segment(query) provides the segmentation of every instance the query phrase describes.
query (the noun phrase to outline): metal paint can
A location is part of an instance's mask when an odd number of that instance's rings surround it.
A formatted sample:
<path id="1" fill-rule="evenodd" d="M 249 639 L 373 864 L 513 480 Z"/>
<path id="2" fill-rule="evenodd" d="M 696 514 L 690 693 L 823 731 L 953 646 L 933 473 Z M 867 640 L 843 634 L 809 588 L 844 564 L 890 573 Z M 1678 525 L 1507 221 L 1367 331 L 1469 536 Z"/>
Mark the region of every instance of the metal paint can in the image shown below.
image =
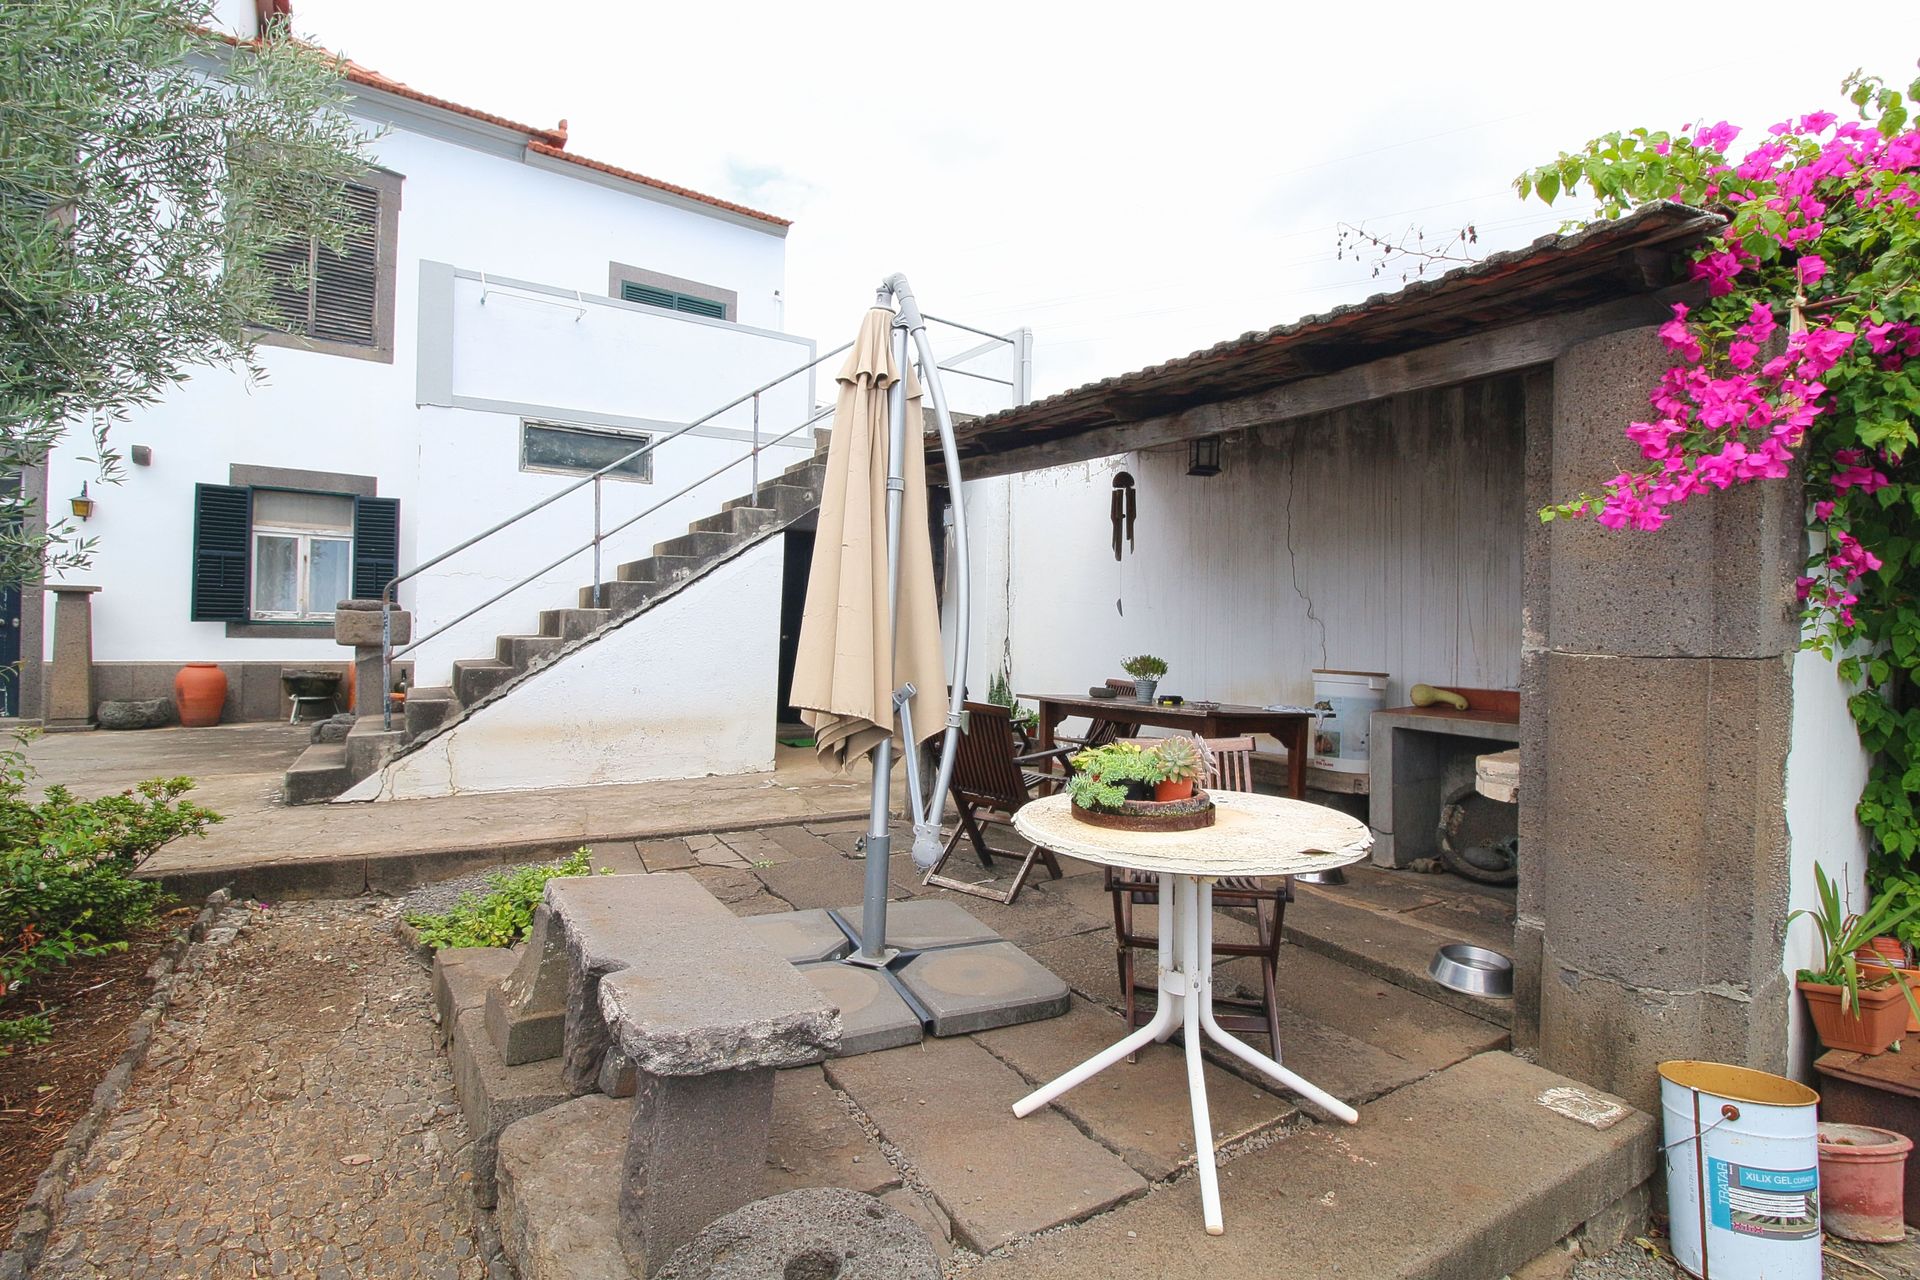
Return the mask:
<path id="1" fill-rule="evenodd" d="M 1389 679 L 1388 673 L 1317 669 L 1312 672 L 1315 705 L 1323 713 L 1313 736 L 1312 762 L 1316 767 L 1346 772 L 1366 772 L 1369 767 L 1369 731 L 1371 714 L 1382 707 Z"/>
<path id="2" fill-rule="evenodd" d="M 1670 1235 L 1677 1263 L 1700 1280 L 1819 1280 L 1821 1273 L 1821 1230 L 1817 1136 L 1817 1093 L 1808 1087 L 1770 1073 L 1719 1063 L 1679 1060 L 1660 1063 Z"/>

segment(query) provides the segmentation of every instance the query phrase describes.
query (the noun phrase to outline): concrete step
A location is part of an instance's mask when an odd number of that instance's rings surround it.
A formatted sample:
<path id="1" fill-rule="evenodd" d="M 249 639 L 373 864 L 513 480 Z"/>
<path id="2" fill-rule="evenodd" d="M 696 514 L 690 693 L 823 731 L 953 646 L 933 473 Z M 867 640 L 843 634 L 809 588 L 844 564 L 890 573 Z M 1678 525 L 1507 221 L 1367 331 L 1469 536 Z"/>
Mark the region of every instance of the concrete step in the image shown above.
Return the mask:
<path id="1" fill-rule="evenodd" d="M 818 487 L 782 483 L 770 483 L 762 486 L 757 497 L 750 495 L 728 500 L 723 506 L 723 510 L 733 510 L 753 506 L 774 509 L 782 523 L 798 519 L 818 505 Z"/>
<path id="2" fill-rule="evenodd" d="M 600 596 L 602 611 L 611 614 L 627 614 L 644 607 L 667 590 L 670 584 L 651 581 L 616 581 L 602 583 Z M 580 588 L 580 598 L 584 603 L 592 600 L 591 586 Z"/>
<path id="3" fill-rule="evenodd" d="M 556 652 L 569 643 L 561 637 L 544 635 L 505 635 L 496 638 L 496 659 L 522 672 L 528 669 L 535 660 Z"/>
<path id="4" fill-rule="evenodd" d="M 829 448 L 832 434 L 831 428 L 815 428 L 813 434 L 816 456 L 824 457 Z"/>
<path id="5" fill-rule="evenodd" d="M 415 688 L 410 692 L 406 704 L 405 726 L 409 742 L 431 732 L 459 710 L 459 705 L 451 687 Z"/>
<path id="6" fill-rule="evenodd" d="M 1598 1253 L 1643 1227 L 1656 1159 L 1657 1121 L 1622 1102 L 1501 1052 L 1473 1057 L 1361 1108 L 1357 1126 L 1322 1122 L 1222 1164 L 1219 1179 L 1226 1233 L 1214 1239 L 1203 1237 L 1197 1178 L 1180 1179 L 1080 1227 L 1058 1232 L 984 1262 L 969 1274 L 982 1280 L 1075 1280 L 1131 1275 L 1177 1280 L 1274 1274 L 1278 1258 L 1289 1276 L 1365 1276 L 1375 1280 L 1451 1280 L 1508 1275 L 1564 1237 L 1580 1232 Z M 1566 1098 L 1604 1113 L 1590 1124 L 1548 1104 Z M 912 1146 L 900 1142 L 902 1155 L 926 1172 Z M 1451 1179 L 1441 1194 L 1435 1178 Z"/>
<path id="7" fill-rule="evenodd" d="M 468 707 L 517 674 L 513 666 L 494 660 L 456 660 L 453 664 L 453 686 L 462 707 Z"/>
<path id="8" fill-rule="evenodd" d="M 817 489 L 824 481 L 826 466 L 824 458 L 816 456 L 786 468 L 781 474 L 781 482 L 803 487 Z"/>
<path id="9" fill-rule="evenodd" d="M 612 617 L 611 608 L 582 607 L 545 610 L 540 613 L 540 634 L 550 636 L 557 636 L 569 641 L 582 638 L 597 629 Z"/>
<path id="10" fill-rule="evenodd" d="M 669 583 L 690 577 L 710 562 L 700 556 L 670 555 L 649 556 L 643 559 L 624 563 L 617 567 L 615 576 L 619 581 Z"/>
<path id="11" fill-rule="evenodd" d="M 668 539 L 654 545 L 654 555 L 658 557 L 681 557 L 706 561 L 723 555 L 737 548 L 746 539 L 743 534 L 696 531 Z"/>
<path id="12" fill-rule="evenodd" d="M 404 717 L 396 722 L 398 727 L 385 729 L 382 715 L 361 716 L 350 731 L 344 744 L 346 764 L 352 781 L 357 782 L 377 771 L 391 755 L 405 745 L 408 738 Z"/>
<path id="13" fill-rule="evenodd" d="M 354 781 L 348 769 L 346 747 L 341 743 L 317 743 L 308 747 L 286 771 L 283 780 L 283 798 L 288 805 L 316 803 L 331 799 L 346 790 Z"/>
<path id="14" fill-rule="evenodd" d="M 743 506 L 724 509 L 717 514 L 700 518 L 692 523 L 689 531 L 731 534 L 753 534 L 778 523 L 779 513 L 771 507 Z"/>

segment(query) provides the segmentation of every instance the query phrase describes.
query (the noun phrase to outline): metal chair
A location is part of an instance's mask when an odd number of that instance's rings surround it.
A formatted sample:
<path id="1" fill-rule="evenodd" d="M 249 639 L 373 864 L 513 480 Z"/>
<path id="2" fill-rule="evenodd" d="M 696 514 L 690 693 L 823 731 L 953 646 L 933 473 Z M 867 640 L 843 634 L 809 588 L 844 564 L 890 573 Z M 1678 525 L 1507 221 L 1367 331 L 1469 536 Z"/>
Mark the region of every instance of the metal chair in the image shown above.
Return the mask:
<path id="1" fill-rule="evenodd" d="M 1057 880 L 1063 874 L 1052 851 L 1030 845 L 1009 888 L 1004 891 L 941 874 L 964 833 L 969 838 L 982 868 L 993 870 L 995 853 L 987 846 L 980 823 L 1010 826 L 1013 813 L 1037 795 L 1049 793 L 1060 785 L 1060 777 L 1027 766 L 1064 758 L 1076 749 L 1065 747 L 1022 755 L 1017 753 L 1009 708 L 990 703 L 967 702 L 968 726 L 958 745 L 949 793 L 958 809 L 958 821 L 938 860 L 926 872 L 923 883 L 1009 904 L 1016 899 L 1037 857 Z"/>
<path id="2" fill-rule="evenodd" d="M 1227 877 L 1216 882 L 1212 900 L 1216 906 L 1252 908 L 1257 938 L 1250 942 L 1227 942 L 1216 932 L 1212 950 L 1215 958 L 1255 957 L 1259 963 L 1262 981 L 1261 998 L 1215 996 L 1216 1006 L 1229 1006 L 1229 1012 L 1216 1012 L 1216 1021 L 1227 1030 L 1268 1034 L 1276 1058 L 1279 1044 L 1277 965 L 1285 908 L 1294 896 L 1290 876 L 1276 882 L 1252 877 Z M 1152 1012 L 1139 1006 L 1138 991 L 1155 991 L 1154 985 L 1136 986 L 1134 949 L 1157 949 L 1157 935 L 1139 931 L 1134 924 L 1133 907 L 1160 904 L 1158 876 L 1148 873 L 1107 867 L 1104 882 L 1113 899 L 1118 966 L 1125 1013 L 1130 1028 L 1146 1024 Z M 1211 766 L 1205 785 L 1210 790 L 1253 791 L 1253 737 L 1203 739 L 1211 754 Z"/>

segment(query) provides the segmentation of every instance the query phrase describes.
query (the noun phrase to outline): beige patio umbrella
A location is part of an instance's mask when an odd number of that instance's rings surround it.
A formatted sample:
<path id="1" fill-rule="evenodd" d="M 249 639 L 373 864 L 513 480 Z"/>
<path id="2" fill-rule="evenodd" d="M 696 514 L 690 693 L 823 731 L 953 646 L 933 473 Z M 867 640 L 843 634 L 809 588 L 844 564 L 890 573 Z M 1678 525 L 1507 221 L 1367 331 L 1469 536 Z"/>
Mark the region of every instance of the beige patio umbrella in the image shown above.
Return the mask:
<path id="1" fill-rule="evenodd" d="M 894 311 L 876 306 L 866 314 L 854 346 L 837 376 L 838 398 L 819 510 L 816 539 L 790 697 L 815 735 L 818 756 L 845 769 L 895 734 L 892 695 L 909 682 L 917 689 L 909 707 L 916 745 L 943 728 L 947 693 L 929 537 L 920 390 L 911 366 L 907 368 L 898 577 L 897 632 L 890 619 L 887 508 L 891 389 L 901 375 L 891 339 Z"/>

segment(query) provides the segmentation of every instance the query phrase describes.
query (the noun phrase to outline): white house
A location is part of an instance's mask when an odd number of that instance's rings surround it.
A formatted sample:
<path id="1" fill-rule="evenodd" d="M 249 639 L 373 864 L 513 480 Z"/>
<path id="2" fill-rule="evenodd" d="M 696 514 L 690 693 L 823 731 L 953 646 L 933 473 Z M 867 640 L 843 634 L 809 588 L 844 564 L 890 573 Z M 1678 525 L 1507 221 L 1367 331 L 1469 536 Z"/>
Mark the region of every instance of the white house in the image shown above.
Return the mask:
<path id="1" fill-rule="evenodd" d="M 279 298 L 284 331 L 260 336 L 266 383 L 250 387 L 242 373 L 206 368 L 115 432 L 127 464 L 121 484 L 102 484 L 82 432 L 36 477 L 48 510 L 61 514 L 85 485 L 94 507 L 81 532 L 99 543 L 91 564 L 70 578 L 92 586 L 93 700 L 164 696 L 183 662 L 218 661 L 229 675 L 226 719 L 283 718 L 282 669 L 343 662 L 331 628 L 336 600 L 377 594 L 386 581 L 621 456 L 813 361 L 814 343 L 781 331 L 786 220 L 570 152 L 565 124 L 539 128 L 435 97 L 363 67 L 349 67 L 350 113 L 374 134 L 371 169 L 353 188 L 364 228 L 345 257 L 291 245 L 287 256 L 311 262 L 312 285 Z M 449 622 L 530 573 L 536 581 L 410 654 L 417 682 L 446 683 L 454 660 L 493 655 L 496 633 L 534 630 L 537 611 L 569 603 L 595 567 L 590 552 L 537 571 L 593 537 L 596 502 L 603 530 L 642 516 L 603 547 L 603 576 L 749 488 L 756 420 L 765 440 L 804 423 L 816 391 L 810 369 L 698 425 L 617 473 L 402 586 L 421 633 Z M 52 611 L 30 590 L 11 633 L 27 654 L 54 654 Z M 763 479 L 812 453 L 812 432 L 801 429 L 756 460 Z M 29 661 L 10 713 L 40 715 L 45 673 Z M 251 34 L 253 5 L 233 5 L 236 34 Z"/>

